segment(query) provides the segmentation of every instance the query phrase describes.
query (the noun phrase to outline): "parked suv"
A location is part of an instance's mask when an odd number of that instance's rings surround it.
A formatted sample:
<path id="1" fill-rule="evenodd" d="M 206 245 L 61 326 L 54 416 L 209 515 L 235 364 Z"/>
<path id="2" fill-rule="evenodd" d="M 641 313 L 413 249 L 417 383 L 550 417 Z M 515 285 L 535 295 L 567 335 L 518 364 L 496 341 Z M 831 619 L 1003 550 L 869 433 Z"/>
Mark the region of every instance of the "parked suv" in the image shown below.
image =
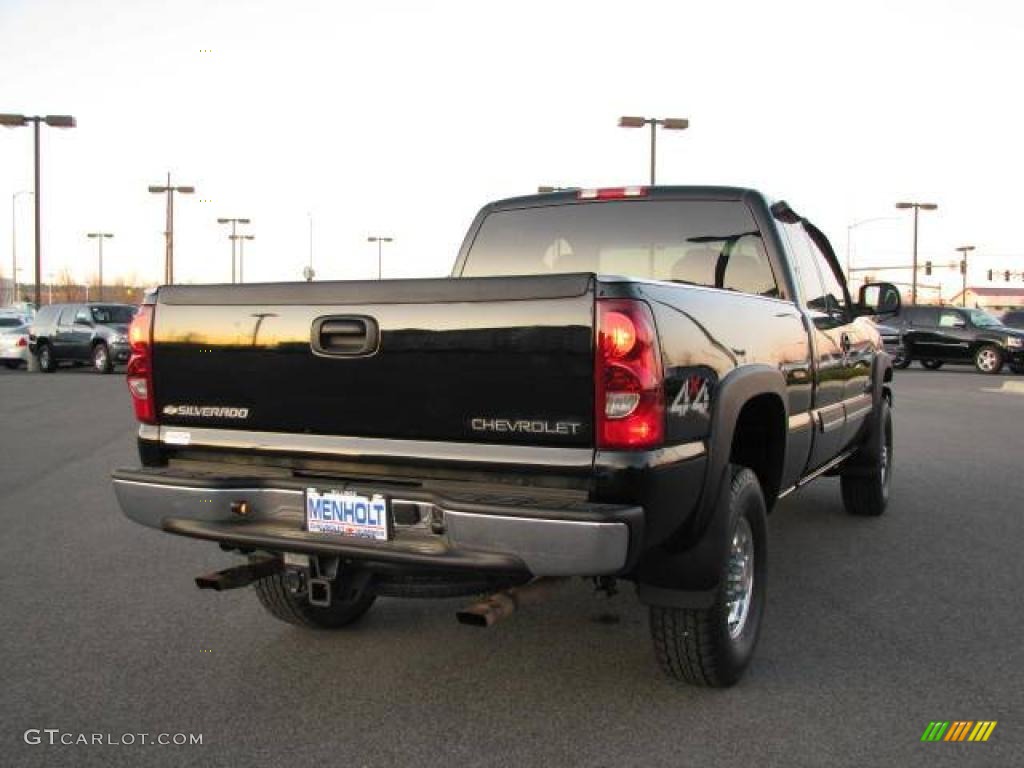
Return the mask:
<path id="1" fill-rule="evenodd" d="M 924 367 L 934 370 L 945 364 L 974 364 L 980 373 L 998 374 L 1006 362 L 1014 373 L 1024 373 L 1024 331 L 1004 326 L 1002 322 L 984 310 L 939 306 L 912 306 L 903 308 L 898 317 L 887 321 L 888 326 L 899 331 L 903 352 L 899 367 L 904 367 L 914 360 L 919 360 Z"/>
<path id="2" fill-rule="evenodd" d="M 129 358 L 128 327 L 136 311 L 136 307 L 129 305 L 102 303 L 84 303 L 80 304 L 53 304 L 42 307 L 31 324 L 29 334 L 29 349 L 38 358 L 40 372 L 54 372 L 60 363 L 91 364 L 98 373 L 111 373 L 115 364 L 127 362 Z"/>
<path id="3" fill-rule="evenodd" d="M 1010 310 L 1003 314 L 1001 318 L 1002 324 L 1008 327 L 1019 329 L 1024 329 L 1024 310 Z"/>

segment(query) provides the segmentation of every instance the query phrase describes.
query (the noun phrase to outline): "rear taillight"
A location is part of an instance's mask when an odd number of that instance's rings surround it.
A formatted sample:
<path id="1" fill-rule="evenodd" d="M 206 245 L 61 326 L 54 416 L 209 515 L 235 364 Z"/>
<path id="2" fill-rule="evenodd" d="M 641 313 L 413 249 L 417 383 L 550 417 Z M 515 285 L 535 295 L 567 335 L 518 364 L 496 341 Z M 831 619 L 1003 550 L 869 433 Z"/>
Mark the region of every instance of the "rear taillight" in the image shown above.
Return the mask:
<path id="1" fill-rule="evenodd" d="M 153 389 L 151 349 L 152 345 L 153 305 L 142 305 L 131 323 L 128 333 L 131 353 L 127 369 L 127 381 L 137 420 L 149 424 L 156 424 L 156 418 Z"/>
<path id="2" fill-rule="evenodd" d="M 642 301 L 629 299 L 598 299 L 597 304 L 597 341 L 595 353 L 595 396 L 597 448 L 634 450 L 656 447 L 663 442 L 665 412 L 662 379 L 662 367 L 653 316 L 650 307 Z"/>
<path id="3" fill-rule="evenodd" d="M 27 338 L 23 336 L 18 339 L 16 346 L 21 347 L 26 347 L 28 343 Z"/>

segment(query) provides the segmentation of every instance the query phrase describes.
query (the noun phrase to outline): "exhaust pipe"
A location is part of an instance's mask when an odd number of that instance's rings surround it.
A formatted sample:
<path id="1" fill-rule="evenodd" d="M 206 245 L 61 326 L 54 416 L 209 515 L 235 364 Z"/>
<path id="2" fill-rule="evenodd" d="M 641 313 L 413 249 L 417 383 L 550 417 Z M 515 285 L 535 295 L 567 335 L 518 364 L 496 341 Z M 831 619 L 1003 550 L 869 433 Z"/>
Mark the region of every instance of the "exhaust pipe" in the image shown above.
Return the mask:
<path id="1" fill-rule="evenodd" d="M 195 581 L 198 588 L 220 591 L 244 587 L 261 578 L 274 574 L 282 569 L 282 562 L 278 559 L 268 558 L 254 561 L 250 563 L 196 577 Z"/>
<path id="2" fill-rule="evenodd" d="M 456 613 L 458 622 L 465 625 L 481 627 L 489 627 L 512 614 L 521 606 L 542 601 L 567 581 L 569 577 L 540 577 L 520 587 L 515 587 L 492 594 Z"/>

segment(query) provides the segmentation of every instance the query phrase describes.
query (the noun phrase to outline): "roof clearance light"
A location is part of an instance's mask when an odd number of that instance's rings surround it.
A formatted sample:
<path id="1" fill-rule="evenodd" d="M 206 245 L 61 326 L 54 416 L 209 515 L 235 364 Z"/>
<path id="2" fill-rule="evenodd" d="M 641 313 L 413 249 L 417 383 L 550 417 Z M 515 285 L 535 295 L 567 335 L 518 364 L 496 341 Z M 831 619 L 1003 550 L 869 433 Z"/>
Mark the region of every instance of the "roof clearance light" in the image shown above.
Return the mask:
<path id="1" fill-rule="evenodd" d="M 607 200 L 637 197 L 642 197 L 646 196 L 648 192 L 648 188 L 643 186 L 628 186 L 624 187 L 618 187 L 591 189 L 581 189 L 578 194 L 578 199 L 585 200 Z"/>

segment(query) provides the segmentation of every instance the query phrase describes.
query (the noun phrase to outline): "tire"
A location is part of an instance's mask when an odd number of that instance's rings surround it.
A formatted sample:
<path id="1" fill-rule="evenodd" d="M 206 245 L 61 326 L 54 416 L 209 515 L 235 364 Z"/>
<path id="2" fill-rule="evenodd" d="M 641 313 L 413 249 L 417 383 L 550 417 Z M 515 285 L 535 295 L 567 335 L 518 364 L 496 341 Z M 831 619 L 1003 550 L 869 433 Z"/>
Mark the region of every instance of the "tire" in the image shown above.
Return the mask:
<path id="1" fill-rule="evenodd" d="M 712 605 L 704 609 L 658 606 L 651 606 L 649 610 L 650 627 L 656 658 L 663 672 L 672 679 L 699 686 L 720 688 L 731 686 L 739 680 L 752 658 L 759 632 L 766 600 L 766 505 L 757 477 L 750 469 L 731 465 L 729 479 L 719 499 L 716 514 L 728 515 L 731 533 L 719 585 Z M 745 612 L 740 600 L 732 600 L 738 587 L 748 597 Z"/>
<path id="2" fill-rule="evenodd" d="M 311 606 L 304 594 L 298 595 L 289 590 L 283 573 L 277 573 L 258 580 L 254 585 L 259 601 L 265 610 L 277 619 L 290 624 L 319 629 L 339 629 L 354 623 L 368 611 L 376 599 L 376 595 L 369 591 L 365 591 L 353 600 L 336 600 L 328 607 Z"/>
<path id="3" fill-rule="evenodd" d="M 51 373 L 55 371 L 57 367 L 57 363 L 53 355 L 52 349 L 48 343 L 41 343 L 38 347 L 38 353 L 39 371 L 43 373 Z"/>
<path id="4" fill-rule="evenodd" d="M 109 353 L 109 349 L 105 342 L 99 342 L 92 348 L 92 364 L 95 371 L 101 374 L 108 374 L 112 372 L 113 368 L 113 364 Z"/>
<path id="5" fill-rule="evenodd" d="M 977 350 L 975 354 L 974 361 L 976 369 L 981 373 L 988 374 L 997 374 L 1001 371 L 1004 361 L 1004 357 L 1001 349 L 993 345 L 987 344 Z"/>
<path id="6" fill-rule="evenodd" d="M 848 513 L 855 516 L 872 517 L 881 516 L 886 510 L 890 492 L 893 467 L 893 430 L 891 408 L 887 399 L 883 395 L 873 431 L 868 443 L 864 445 L 848 460 L 851 466 L 849 472 L 841 475 L 840 482 L 844 507 Z"/>
<path id="7" fill-rule="evenodd" d="M 921 360 L 921 365 L 925 368 L 929 370 L 936 370 L 940 369 L 943 365 L 943 361 L 932 359 Z"/>
<path id="8" fill-rule="evenodd" d="M 912 360 L 911 356 L 904 354 L 892 355 L 892 364 L 895 369 L 905 369 L 911 365 Z"/>

